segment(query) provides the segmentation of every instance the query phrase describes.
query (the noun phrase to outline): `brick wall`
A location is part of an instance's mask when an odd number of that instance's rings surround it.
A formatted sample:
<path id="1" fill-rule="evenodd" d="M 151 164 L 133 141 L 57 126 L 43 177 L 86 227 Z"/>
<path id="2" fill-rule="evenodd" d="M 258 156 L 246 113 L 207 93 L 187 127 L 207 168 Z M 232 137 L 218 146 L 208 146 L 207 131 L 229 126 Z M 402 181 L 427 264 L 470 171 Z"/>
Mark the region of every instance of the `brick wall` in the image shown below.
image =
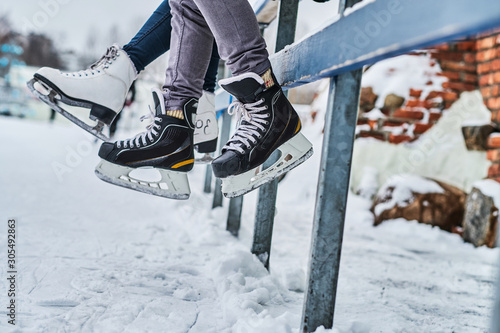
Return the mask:
<path id="1" fill-rule="evenodd" d="M 488 140 L 487 157 L 492 163 L 488 173 L 488 178 L 494 179 L 500 182 L 500 118 L 500 28 L 471 38 L 439 45 L 429 49 L 431 58 L 438 62 L 442 71 L 439 75 L 446 77 L 448 81 L 442 84 L 442 91 L 432 91 L 426 98 L 422 100 L 420 90 L 411 90 L 409 99 L 399 108 L 392 110 L 382 110 L 387 117 L 385 119 L 371 120 L 366 118 L 362 111 L 359 116 L 357 137 L 369 137 L 397 144 L 415 140 L 433 126 L 439 119 L 443 110 L 448 109 L 459 97 L 462 92 L 480 89 L 485 104 L 492 114 L 491 121 L 496 126 L 495 133 L 491 134 Z"/>

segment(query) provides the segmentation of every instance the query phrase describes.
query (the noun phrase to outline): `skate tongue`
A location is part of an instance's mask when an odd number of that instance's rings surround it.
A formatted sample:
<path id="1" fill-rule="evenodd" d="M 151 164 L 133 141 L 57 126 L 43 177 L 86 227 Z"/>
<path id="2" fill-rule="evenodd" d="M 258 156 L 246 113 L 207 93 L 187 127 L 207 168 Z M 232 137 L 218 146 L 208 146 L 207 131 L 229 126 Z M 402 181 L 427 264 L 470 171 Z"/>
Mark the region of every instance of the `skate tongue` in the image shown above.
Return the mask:
<path id="1" fill-rule="evenodd" d="M 231 78 L 220 80 L 219 83 L 221 87 L 232 95 L 236 97 L 240 102 L 245 103 L 250 103 L 255 102 L 256 96 L 262 92 L 266 88 L 265 83 L 261 76 L 251 72 L 249 73 L 245 73 Z"/>
<path id="2" fill-rule="evenodd" d="M 165 107 L 165 102 L 164 98 L 163 93 L 160 89 L 153 88 L 152 90 L 154 105 L 155 115 L 158 116 L 164 115 L 166 114 Z"/>

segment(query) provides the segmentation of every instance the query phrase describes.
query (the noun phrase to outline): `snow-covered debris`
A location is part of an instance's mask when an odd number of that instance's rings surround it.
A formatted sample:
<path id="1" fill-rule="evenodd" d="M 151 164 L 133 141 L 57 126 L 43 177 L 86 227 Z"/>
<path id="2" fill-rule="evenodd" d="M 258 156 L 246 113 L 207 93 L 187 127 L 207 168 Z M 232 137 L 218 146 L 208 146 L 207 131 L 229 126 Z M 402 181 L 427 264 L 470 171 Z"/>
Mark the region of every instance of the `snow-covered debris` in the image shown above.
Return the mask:
<path id="1" fill-rule="evenodd" d="M 373 65 L 362 75 L 362 87 L 372 87 L 375 94 L 379 96 L 375 106 L 378 108 L 383 108 L 386 95 L 393 94 L 403 97 L 408 100 L 410 96 L 410 89 L 417 89 L 422 90 L 421 99 L 425 99 L 431 91 L 443 91 L 442 84 L 447 81 L 446 77 L 437 75 L 442 72 L 439 64 L 433 60 L 429 54 L 423 54 L 418 56 L 412 55 L 404 55 L 380 61 Z"/>
<path id="2" fill-rule="evenodd" d="M 444 193 L 444 189 L 434 181 L 416 175 L 407 174 L 395 175 L 388 179 L 378 193 L 378 197 L 390 199 L 389 200 L 378 204 L 373 208 L 376 215 L 380 215 L 383 211 L 388 210 L 397 205 L 401 207 L 407 206 L 414 198 L 413 193 Z"/>
<path id="3" fill-rule="evenodd" d="M 500 208 L 500 183 L 494 180 L 488 179 L 484 179 L 486 180 L 481 180 L 474 183 L 473 182 L 473 187 L 474 187 L 480 190 L 483 194 L 488 196 L 492 198 L 495 205 L 499 210 Z"/>
<path id="4" fill-rule="evenodd" d="M 368 199 L 372 199 L 376 194 L 379 188 L 378 173 L 377 169 L 369 166 L 365 166 L 363 176 L 357 189 L 356 193 L 362 197 Z"/>

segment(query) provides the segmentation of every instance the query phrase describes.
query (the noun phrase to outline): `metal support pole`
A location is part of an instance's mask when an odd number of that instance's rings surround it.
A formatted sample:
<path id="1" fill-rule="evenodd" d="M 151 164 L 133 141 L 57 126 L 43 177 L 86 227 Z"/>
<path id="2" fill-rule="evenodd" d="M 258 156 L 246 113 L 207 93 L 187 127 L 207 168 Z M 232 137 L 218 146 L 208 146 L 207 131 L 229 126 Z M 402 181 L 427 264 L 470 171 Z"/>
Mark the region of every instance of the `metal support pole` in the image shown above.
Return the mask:
<path id="1" fill-rule="evenodd" d="M 223 146 L 230 139 L 231 124 L 231 116 L 225 110 L 222 115 L 222 120 L 221 133 L 219 139 L 219 156 Z M 214 192 L 213 204 L 212 207 L 214 208 L 218 207 L 222 207 L 223 195 L 221 189 L 222 181 L 218 178 L 216 178 Z"/>
<path id="2" fill-rule="evenodd" d="M 325 123 L 324 137 L 316 202 L 308 277 L 308 289 L 305 296 L 302 324 L 302 332 L 313 332 L 321 325 L 328 329 L 332 328 L 336 296 L 345 217 L 354 139 L 358 108 L 362 69 L 349 72 L 332 79 Z"/>
<path id="3" fill-rule="evenodd" d="M 243 200 L 243 195 L 235 198 L 231 198 L 229 206 L 226 230 L 230 232 L 233 236 L 238 237 L 241 223 L 241 219 Z"/>
<path id="4" fill-rule="evenodd" d="M 206 170 L 204 188 L 204 193 L 211 193 L 212 177 L 213 174 L 211 165 L 210 163 L 206 165 Z"/>
<path id="5" fill-rule="evenodd" d="M 268 270 L 271 247 L 272 235 L 274 220 L 278 184 L 278 180 L 276 179 L 271 182 L 260 187 L 255 219 L 254 234 L 252 249 L 252 253 L 258 256 Z M 282 49 L 287 45 L 293 43 L 295 36 L 296 25 L 298 9 L 298 0 L 282 0 L 280 3 L 278 29 L 276 47 L 276 52 Z M 279 154 L 276 152 L 264 163 L 263 168 L 268 168 L 278 160 Z"/>

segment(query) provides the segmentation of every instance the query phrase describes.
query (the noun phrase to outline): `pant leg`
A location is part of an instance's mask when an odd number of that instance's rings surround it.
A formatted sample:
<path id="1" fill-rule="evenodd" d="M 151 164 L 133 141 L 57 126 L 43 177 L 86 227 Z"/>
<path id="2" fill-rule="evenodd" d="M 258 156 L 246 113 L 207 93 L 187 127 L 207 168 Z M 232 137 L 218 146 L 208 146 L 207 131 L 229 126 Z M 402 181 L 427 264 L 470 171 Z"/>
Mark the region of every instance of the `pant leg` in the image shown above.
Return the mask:
<path id="1" fill-rule="evenodd" d="M 266 70 L 270 68 L 269 55 L 266 49 L 266 44 L 260 33 L 257 20 L 248 0 L 191 0 L 196 4 L 199 10 L 204 17 L 214 36 L 218 47 L 221 58 L 225 60 L 233 75 L 238 75 L 250 71 L 262 75 Z"/>
<path id="2" fill-rule="evenodd" d="M 130 42 L 123 47 L 129 56 L 135 67 L 138 73 L 144 70 L 146 66 L 165 53 L 170 49 L 171 33 L 172 29 L 171 24 L 172 15 L 168 0 L 164 0 L 155 11 L 148 20 Z M 205 76 L 204 90 L 214 92 L 215 88 L 218 65 L 220 60 L 216 46 L 214 42 L 214 48 L 210 62 L 209 68 Z"/>
<path id="3" fill-rule="evenodd" d="M 141 72 L 145 67 L 170 49 L 171 23 L 172 16 L 168 0 L 164 0 L 159 6 L 140 30 L 132 39 L 128 44 L 123 47 L 123 50 L 126 51 L 135 66 L 137 72 Z"/>
<path id="4" fill-rule="evenodd" d="M 219 59 L 218 49 L 216 43 L 214 43 L 213 46 L 210 62 L 205 76 L 203 88 L 204 91 L 212 92 L 212 94 L 215 90 L 216 86 L 219 63 L 220 57 Z"/>
<path id="5" fill-rule="evenodd" d="M 175 110 L 182 109 L 183 104 L 190 98 L 200 98 L 204 81 L 203 78 L 207 71 L 212 51 L 214 40 L 213 36 L 205 20 L 192 0 L 170 0 L 172 19 L 171 23 L 172 27 L 169 62 L 167 67 L 165 83 L 163 87 L 166 106 L 166 110 Z"/>

